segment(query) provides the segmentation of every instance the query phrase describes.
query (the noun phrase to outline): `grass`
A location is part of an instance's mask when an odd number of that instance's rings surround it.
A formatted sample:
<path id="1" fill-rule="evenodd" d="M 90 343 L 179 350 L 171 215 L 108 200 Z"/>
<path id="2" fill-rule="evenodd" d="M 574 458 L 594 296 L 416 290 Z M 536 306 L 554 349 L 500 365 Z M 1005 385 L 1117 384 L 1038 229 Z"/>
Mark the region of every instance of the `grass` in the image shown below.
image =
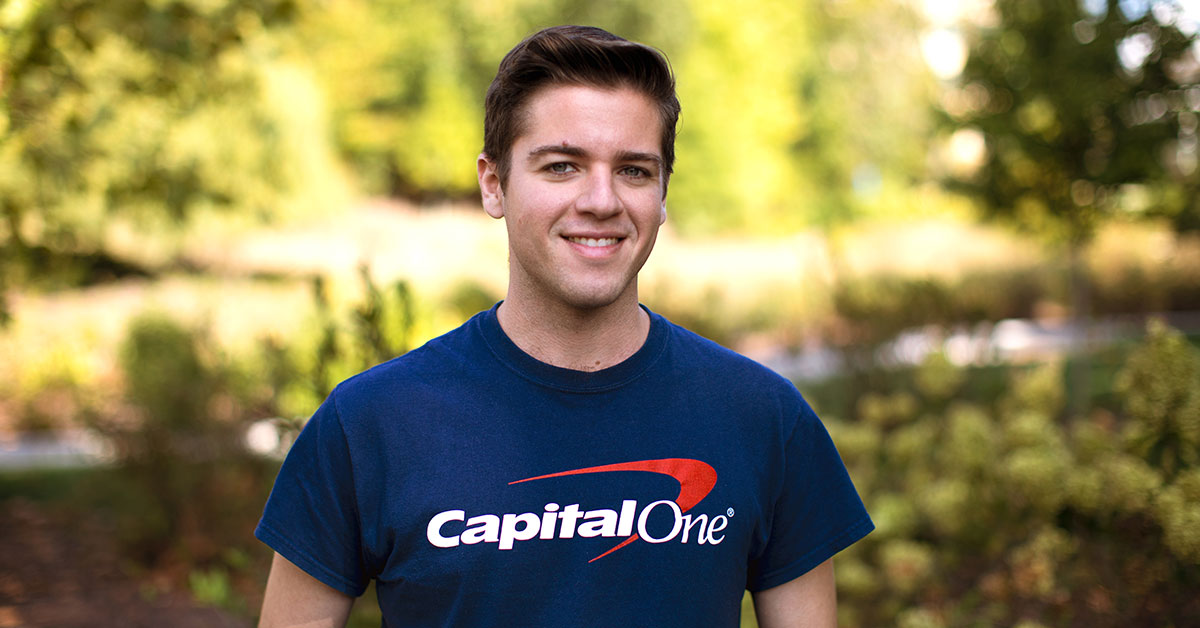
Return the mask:
<path id="1" fill-rule="evenodd" d="M 7 471 L 0 472 L 0 502 L 18 497 L 39 503 L 72 503 L 77 501 L 81 493 L 81 487 L 89 484 L 99 475 L 104 475 L 108 471 L 101 469 L 69 468 L 61 469 Z"/>

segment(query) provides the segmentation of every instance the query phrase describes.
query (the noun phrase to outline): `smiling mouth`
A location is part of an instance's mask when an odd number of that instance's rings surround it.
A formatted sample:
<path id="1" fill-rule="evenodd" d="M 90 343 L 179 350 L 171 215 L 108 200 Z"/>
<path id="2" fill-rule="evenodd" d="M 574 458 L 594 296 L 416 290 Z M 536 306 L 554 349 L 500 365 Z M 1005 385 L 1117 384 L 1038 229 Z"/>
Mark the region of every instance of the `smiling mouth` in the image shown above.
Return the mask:
<path id="1" fill-rule="evenodd" d="M 588 247 L 595 248 L 605 247 L 614 245 L 618 243 L 621 239 L 616 237 L 600 238 L 572 237 L 566 237 L 568 241 Z"/>

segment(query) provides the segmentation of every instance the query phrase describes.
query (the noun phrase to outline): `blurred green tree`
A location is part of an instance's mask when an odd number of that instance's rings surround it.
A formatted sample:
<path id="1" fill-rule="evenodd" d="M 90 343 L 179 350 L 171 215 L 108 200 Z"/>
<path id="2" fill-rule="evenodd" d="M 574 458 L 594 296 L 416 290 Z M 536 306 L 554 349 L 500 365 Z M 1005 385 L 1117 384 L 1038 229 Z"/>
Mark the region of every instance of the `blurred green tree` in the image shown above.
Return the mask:
<path id="1" fill-rule="evenodd" d="M 1200 361 L 1200 355 L 1181 333 L 1157 322 L 1148 325 L 1146 338 L 1124 356 L 1115 380 L 1118 410 L 1091 407 L 1091 412 L 1064 421 L 1065 383 L 1062 365 L 1008 366 L 988 374 L 979 368 L 955 374 L 953 365 L 934 353 L 912 374 L 891 373 L 897 392 L 881 393 L 878 388 L 841 390 L 853 401 L 852 421 L 827 420 L 828 427 L 878 529 L 838 557 L 839 626 L 909 625 L 901 619 L 927 612 L 934 622 L 911 625 L 957 626 L 1092 625 L 1102 626 L 1195 625 L 1200 617 L 1200 600 L 1190 593 L 1200 575 Z M 1006 382 L 981 396 L 980 382 L 1000 374 Z"/>
<path id="2" fill-rule="evenodd" d="M 1086 244 L 1101 221 L 1119 215 L 1166 216 L 1179 228 L 1200 228 L 1200 179 L 1197 175 L 1197 112 L 1200 108 L 1200 49 L 1195 42 L 1200 14 L 1175 0 L 1056 0 L 1048 3 L 1029 0 L 996 0 L 993 21 L 970 31 L 970 53 L 957 85 L 946 93 L 941 107 L 953 127 L 981 133 L 987 147 L 978 171 L 951 178 L 955 185 L 976 195 L 990 214 L 1010 219 L 1022 227 L 1075 244 Z"/>
<path id="3" fill-rule="evenodd" d="M 328 91 L 337 146 L 358 172 L 367 191 L 423 200 L 476 196 L 473 162 L 482 144 L 482 98 L 501 58 L 516 42 L 540 28 L 563 23 L 590 24 L 661 48 L 673 62 L 683 108 L 678 137 L 678 162 L 668 198 L 673 225 L 688 231 L 735 229 L 774 232 L 815 224 L 840 225 L 862 214 L 865 207 L 899 197 L 884 191 L 889 184 L 906 186 L 922 172 L 930 87 L 915 49 L 916 18 L 908 6 L 888 0 L 823 0 L 806 4 L 774 0 L 749 6 L 703 0 L 585 2 L 512 0 L 482 3 L 459 0 L 344 0 L 308 14 L 301 36 Z"/>
<path id="4" fill-rule="evenodd" d="M 967 33 L 971 48 L 960 78 L 942 97 L 943 118 L 964 138 L 981 137 L 986 147 L 976 167 L 951 170 L 950 184 L 980 201 L 987 215 L 1007 220 L 1064 248 L 1069 259 L 1072 310 L 1080 329 L 1086 329 L 1091 307 L 1081 255 L 1102 222 L 1119 217 L 1168 217 L 1178 229 L 1200 228 L 1200 178 L 1197 174 L 1197 113 L 1200 109 L 1200 50 L 1196 38 L 1200 14 L 1177 0 L 996 0 L 990 16 Z M 1080 410 L 1087 394 L 1086 365 L 1080 365 L 1072 379 L 1073 406 Z"/>
<path id="5" fill-rule="evenodd" d="M 265 34 L 273 27 L 293 22 L 299 7 L 296 0 L 180 0 L 165 2 L 142 0 L 65 0 L 57 2 L 6 2 L 0 9 L 0 238 L 7 252 L 0 264 L 0 274 L 10 281 L 33 249 L 65 254 L 103 250 L 103 224 L 110 215 L 122 214 L 142 223 L 181 221 L 200 207 L 233 207 L 269 215 L 289 182 L 289 157 L 278 115 L 264 98 L 259 61 L 272 53 Z"/>
<path id="6" fill-rule="evenodd" d="M 330 4 L 302 21 L 300 33 L 329 95 L 335 142 L 359 174 L 366 191 L 423 200 L 477 196 L 474 161 L 482 146 L 483 97 L 499 62 L 510 47 L 541 27 L 564 23 L 594 24 L 614 30 L 631 39 L 673 41 L 676 37 L 656 38 L 650 34 L 669 30 L 669 16 L 679 13 L 679 0 L 656 3 L 611 2 L 601 3 L 511 1 L 482 3 L 459 0 L 349 0 Z"/>
<path id="7" fill-rule="evenodd" d="M 919 54 L 920 16 L 907 3 L 884 0 L 845 0 L 803 3 L 811 44 L 792 51 L 802 59 L 795 81 L 802 124 L 789 149 L 797 179 L 803 182 L 802 192 L 806 225 L 815 225 L 831 236 L 831 246 L 838 247 L 839 230 L 863 217 L 908 212 L 903 205 L 912 202 L 907 192 L 926 177 L 927 139 L 934 129 L 928 107 L 935 94 L 935 87 Z M 836 249 L 834 263 L 842 261 Z"/>

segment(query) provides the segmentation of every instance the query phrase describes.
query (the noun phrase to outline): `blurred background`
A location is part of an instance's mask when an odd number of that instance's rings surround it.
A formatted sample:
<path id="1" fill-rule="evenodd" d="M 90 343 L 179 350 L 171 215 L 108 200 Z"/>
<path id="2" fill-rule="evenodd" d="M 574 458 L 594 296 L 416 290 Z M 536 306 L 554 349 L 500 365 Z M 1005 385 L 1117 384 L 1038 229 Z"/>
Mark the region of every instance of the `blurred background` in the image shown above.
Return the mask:
<path id="1" fill-rule="evenodd" d="M 665 232 L 642 276 L 642 301 L 669 318 L 771 366 L 793 380 L 825 420 L 879 529 L 837 559 L 841 625 L 918 627 L 1200 626 L 1200 182 L 1200 2 L 1193 0 L 822 0 L 599 2 L 509 0 L 2 0 L 0 8 L 0 626 L 250 626 L 256 615 L 271 553 L 251 535 L 281 458 L 298 429 L 336 382 L 456 326 L 504 295 L 506 252 L 503 225 L 480 212 L 473 164 L 482 144 L 482 97 L 502 55 L 526 34 L 555 23 L 592 24 L 658 47 L 673 61 L 683 108 Z M 380 625 L 371 593 L 355 609 L 354 625 Z"/>

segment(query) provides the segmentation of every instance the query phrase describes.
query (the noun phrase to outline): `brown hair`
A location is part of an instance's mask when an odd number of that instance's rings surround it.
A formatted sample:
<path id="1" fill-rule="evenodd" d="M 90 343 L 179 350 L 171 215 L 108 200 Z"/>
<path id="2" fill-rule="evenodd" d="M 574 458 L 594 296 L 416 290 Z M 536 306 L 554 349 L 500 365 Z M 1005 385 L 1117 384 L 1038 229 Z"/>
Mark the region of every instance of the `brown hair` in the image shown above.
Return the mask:
<path id="1" fill-rule="evenodd" d="M 556 26 L 539 31 L 519 43 L 504 57 L 486 93 L 483 152 L 496 166 L 501 183 L 506 182 L 511 166 L 511 147 L 524 130 L 525 106 L 536 90 L 549 85 L 581 85 L 614 88 L 628 87 L 643 94 L 656 104 L 661 120 L 661 148 L 665 171 L 664 182 L 673 169 L 676 128 L 680 107 L 675 91 L 675 83 L 667 57 L 656 49 L 629 41 L 598 28 L 583 26 Z"/>

